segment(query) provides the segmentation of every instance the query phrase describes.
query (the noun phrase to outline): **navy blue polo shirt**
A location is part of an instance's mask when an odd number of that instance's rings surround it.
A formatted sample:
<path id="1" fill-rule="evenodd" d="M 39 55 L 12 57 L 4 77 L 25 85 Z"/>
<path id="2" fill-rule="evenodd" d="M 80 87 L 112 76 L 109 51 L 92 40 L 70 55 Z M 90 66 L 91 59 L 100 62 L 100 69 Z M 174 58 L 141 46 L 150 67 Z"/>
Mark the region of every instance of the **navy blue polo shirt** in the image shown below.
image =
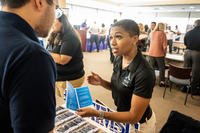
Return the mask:
<path id="1" fill-rule="evenodd" d="M 113 64 L 114 64 L 113 72 L 111 80 L 112 90 L 112 96 L 117 107 L 117 111 L 129 111 L 131 107 L 131 103 L 132 95 L 136 95 L 144 98 L 148 98 L 148 99 L 152 97 L 152 94 L 155 83 L 155 74 L 153 69 L 150 65 L 142 55 L 140 51 L 138 51 L 138 52 L 134 59 L 133 60 L 126 68 L 122 69 L 122 57 L 116 57 L 116 58 Z M 151 109 L 150 106 L 148 106 L 142 118 L 146 118 L 146 116 L 150 113 Z"/>
<path id="2" fill-rule="evenodd" d="M 56 104 L 55 99 L 55 90 L 56 70 L 54 61 L 48 53 L 40 44 L 35 33 L 29 24 L 20 17 L 12 13 L 0 12 L 0 133 L 46 133 L 50 131 L 54 127 L 55 109 Z"/>

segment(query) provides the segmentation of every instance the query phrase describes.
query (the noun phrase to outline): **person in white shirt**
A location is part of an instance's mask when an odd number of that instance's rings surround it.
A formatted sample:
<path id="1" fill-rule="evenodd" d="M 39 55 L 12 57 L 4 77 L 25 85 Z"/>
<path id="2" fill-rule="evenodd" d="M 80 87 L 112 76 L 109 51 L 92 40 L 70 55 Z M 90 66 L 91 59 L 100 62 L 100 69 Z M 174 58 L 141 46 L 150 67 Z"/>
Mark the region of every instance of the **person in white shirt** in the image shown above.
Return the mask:
<path id="1" fill-rule="evenodd" d="M 168 26 L 166 31 L 165 31 L 167 39 L 167 43 L 169 47 L 169 53 L 172 53 L 172 49 L 174 34 L 172 30 L 171 31 L 171 26 Z"/>
<path id="2" fill-rule="evenodd" d="M 99 28 L 97 24 L 96 25 L 96 21 L 94 21 L 94 24 L 90 27 L 89 32 L 91 34 L 90 37 L 90 47 L 89 52 L 92 52 L 93 44 L 95 41 L 97 52 L 99 52 L 99 45 L 98 38 Z"/>
<path id="3" fill-rule="evenodd" d="M 105 25 L 104 22 L 101 26 L 99 34 L 100 38 L 99 39 L 99 46 L 101 43 L 101 41 L 103 45 L 103 49 L 105 49 L 105 45 L 106 31 Z"/>

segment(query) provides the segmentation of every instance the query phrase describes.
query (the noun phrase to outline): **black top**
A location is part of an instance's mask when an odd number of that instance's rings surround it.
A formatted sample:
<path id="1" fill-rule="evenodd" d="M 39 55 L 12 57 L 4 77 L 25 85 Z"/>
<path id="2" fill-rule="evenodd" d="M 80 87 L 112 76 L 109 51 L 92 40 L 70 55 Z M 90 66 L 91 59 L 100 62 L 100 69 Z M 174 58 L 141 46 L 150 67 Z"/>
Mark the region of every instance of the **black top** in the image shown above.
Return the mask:
<path id="1" fill-rule="evenodd" d="M 195 27 L 193 30 L 192 30 L 186 33 L 185 37 L 184 38 L 184 44 L 185 44 L 187 49 L 193 50 L 200 51 L 200 26 Z"/>
<path id="2" fill-rule="evenodd" d="M 117 111 L 129 111 L 131 107 L 131 103 L 132 95 L 136 95 L 145 98 L 151 98 L 152 96 L 153 88 L 155 84 L 155 74 L 153 69 L 146 60 L 145 60 L 140 51 L 139 50 L 137 54 L 135 57 L 129 66 L 128 66 L 124 69 L 122 69 L 122 57 L 117 57 L 114 62 L 114 66 L 113 71 L 111 82 L 112 88 L 112 96 L 117 107 Z M 150 106 L 148 106 L 143 116 L 144 118 L 151 111 Z"/>
<path id="3" fill-rule="evenodd" d="M 54 45 L 54 47 L 52 51 L 53 53 L 57 53 L 59 54 L 71 56 L 72 58 L 67 64 L 63 65 L 57 64 L 57 72 L 58 76 L 57 77 L 57 81 L 60 81 L 73 80 L 77 79 L 81 77 L 85 74 L 83 67 L 83 60 L 82 62 L 83 57 L 81 45 L 81 43 L 77 36 L 76 37 L 75 33 L 73 34 L 69 34 L 62 37 L 61 41 L 58 45 Z"/>
<path id="4" fill-rule="evenodd" d="M 55 91 L 56 67 L 53 60 L 46 50 L 40 45 L 38 40 L 33 30 L 28 23 L 18 16 L 12 13 L 0 12 L 0 79 L 0 133 L 46 133 L 54 128 L 55 108 L 56 104 L 55 99 Z"/>

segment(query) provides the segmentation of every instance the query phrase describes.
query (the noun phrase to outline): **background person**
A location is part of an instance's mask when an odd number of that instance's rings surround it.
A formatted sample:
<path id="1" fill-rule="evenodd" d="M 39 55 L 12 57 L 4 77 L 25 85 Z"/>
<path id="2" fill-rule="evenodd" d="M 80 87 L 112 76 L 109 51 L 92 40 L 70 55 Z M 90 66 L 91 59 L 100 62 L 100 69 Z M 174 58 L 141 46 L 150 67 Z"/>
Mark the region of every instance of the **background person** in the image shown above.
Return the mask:
<path id="1" fill-rule="evenodd" d="M 139 39 L 138 43 L 138 47 L 140 50 L 145 52 L 147 48 L 147 44 L 148 36 L 146 31 L 145 33 L 145 28 L 143 24 L 141 23 L 138 24 L 140 31 Z"/>
<path id="2" fill-rule="evenodd" d="M 57 1 L 55 0 L 10 0 L 0 0 L 2 7 L 2 11 L 0 11 L 0 82 L 1 89 L 0 92 L 0 133 L 46 133 L 52 131 L 54 127 L 55 109 L 56 104 L 55 97 L 55 88 L 56 70 L 54 61 L 49 54 L 41 45 L 37 37 L 46 37 L 54 20 L 55 15 L 55 10 Z"/>
<path id="3" fill-rule="evenodd" d="M 178 25 L 175 26 L 175 31 L 173 32 L 177 35 L 175 37 L 175 41 L 180 41 L 181 32 L 180 31 L 178 27 Z"/>
<path id="4" fill-rule="evenodd" d="M 147 47 L 146 49 L 148 52 L 149 49 L 150 43 L 151 37 L 150 39 L 151 35 L 151 32 L 154 31 L 154 30 L 156 26 L 156 22 L 151 22 L 151 25 L 147 32 L 148 38 L 146 42 Z"/>
<path id="5" fill-rule="evenodd" d="M 56 95 L 60 97 L 63 97 L 64 91 L 66 88 L 66 81 L 69 81 L 73 86 L 74 87 L 79 87 L 83 84 L 84 80 L 84 74 L 85 74 L 83 62 L 83 56 L 80 39 L 76 32 L 71 25 L 68 20 L 66 16 L 61 12 L 62 13 L 58 15 L 57 18 L 54 23 L 53 27 L 52 36 L 51 35 L 49 41 L 51 44 L 49 45 L 53 45 L 53 49 L 54 50 L 50 51 L 51 55 L 56 63 L 57 66 Z"/>
<path id="6" fill-rule="evenodd" d="M 77 114 L 88 117 L 91 116 L 103 117 L 103 118 L 120 122 L 133 124 L 139 122 L 141 123 L 141 132 L 146 133 L 151 133 L 155 132 L 155 120 L 156 122 L 155 116 L 149 104 L 152 94 L 155 83 L 155 76 L 154 71 L 138 49 L 137 50 L 137 45 L 139 34 L 139 29 L 138 25 L 134 21 L 127 19 L 116 22 L 117 23 L 113 24 L 110 32 L 110 40 L 112 48 L 113 53 L 116 57 L 114 63 L 113 61 L 114 67 L 111 82 L 106 81 L 99 76 L 98 74 L 92 73 L 92 75 L 88 76 L 88 82 L 93 85 L 100 85 L 105 88 L 112 91 L 112 96 L 117 107 L 117 112 L 106 112 L 98 111 L 94 109 L 90 108 L 83 108 L 78 110 Z"/>
<path id="7" fill-rule="evenodd" d="M 151 38 L 149 51 L 149 57 L 150 63 L 155 69 L 155 64 L 159 65 L 158 66 L 159 72 L 159 85 L 160 87 L 164 87 L 165 85 L 165 58 L 167 50 L 167 41 L 166 34 L 164 32 L 165 27 L 164 23 L 158 23 L 158 24 L 155 29 L 151 34 Z"/>
<path id="8" fill-rule="evenodd" d="M 98 38 L 99 28 L 97 24 L 96 25 L 96 21 L 94 21 L 94 23 L 90 26 L 89 30 L 90 36 L 90 47 L 89 52 L 92 52 L 93 45 L 94 41 L 96 46 L 97 52 L 99 52 L 99 42 Z"/>
<path id="9" fill-rule="evenodd" d="M 149 28 L 147 32 L 148 34 L 148 35 L 154 30 L 156 26 L 156 22 L 151 22 L 150 30 Z"/>
<path id="10" fill-rule="evenodd" d="M 167 26 L 167 30 L 165 31 L 167 39 L 167 44 L 169 47 L 169 53 L 172 53 L 172 49 L 173 43 L 174 33 L 171 29 L 171 26 Z"/>
<path id="11" fill-rule="evenodd" d="M 103 49 L 105 49 L 105 44 L 106 34 L 106 30 L 104 22 L 101 26 L 99 34 L 99 46 L 102 42 L 103 46 Z"/>
<path id="12" fill-rule="evenodd" d="M 88 28 L 87 24 L 87 20 L 85 19 L 83 23 L 81 23 L 80 28 L 80 30 L 85 30 L 85 32 Z"/>
<path id="13" fill-rule="evenodd" d="M 195 26 L 194 29 L 186 33 L 184 40 L 184 45 L 185 43 L 186 48 L 184 56 L 184 66 L 187 67 L 192 67 L 192 75 L 191 86 L 192 90 L 191 93 L 194 94 L 200 95 L 200 62 L 200 19 L 199 19 L 195 21 L 194 26 Z"/>

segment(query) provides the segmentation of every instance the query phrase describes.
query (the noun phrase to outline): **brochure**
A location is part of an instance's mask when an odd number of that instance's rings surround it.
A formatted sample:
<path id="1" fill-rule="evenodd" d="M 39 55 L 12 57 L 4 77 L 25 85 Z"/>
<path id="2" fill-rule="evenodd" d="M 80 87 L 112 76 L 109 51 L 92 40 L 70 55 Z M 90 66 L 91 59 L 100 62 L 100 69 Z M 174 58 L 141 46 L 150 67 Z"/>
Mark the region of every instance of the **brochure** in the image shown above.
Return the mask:
<path id="1" fill-rule="evenodd" d="M 68 81 L 67 83 L 67 87 L 65 91 L 66 108 L 73 110 L 77 110 L 77 109 L 89 106 L 93 106 L 93 104 L 90 92 L 88 86 L 85 86 L 77 88 L 73 88 L 73 87 Z"/>

